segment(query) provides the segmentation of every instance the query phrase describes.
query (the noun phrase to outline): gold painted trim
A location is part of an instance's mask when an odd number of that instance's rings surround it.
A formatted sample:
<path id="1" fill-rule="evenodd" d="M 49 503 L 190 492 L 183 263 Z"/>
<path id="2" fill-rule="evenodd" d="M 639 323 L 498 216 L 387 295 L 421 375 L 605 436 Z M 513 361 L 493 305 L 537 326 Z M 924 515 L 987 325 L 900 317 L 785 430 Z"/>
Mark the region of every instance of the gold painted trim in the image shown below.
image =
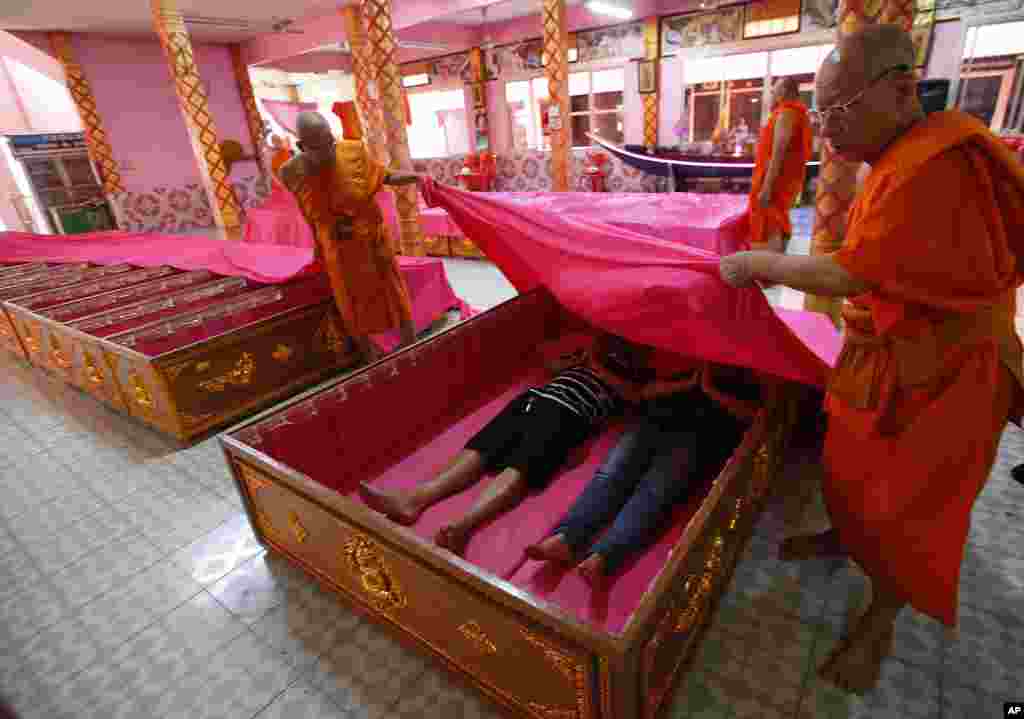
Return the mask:
<path id="1" fill-rule="evenodd" d="M 475 621 L 470 621 L 459 626 L 456 630 L 477 647 L 482 652 L 488 654 L 497 654 L 498 650 L 495 644 L 487 637 L 480 624 Z"/>
<path id="2" fill-rule="evenodd" d="M 252 354 L 248 352 L 243 352 L 235 364 L 234 368 L 224 374 L 202 382 L 198 384 L 199 389 L 211 393 L 219 393 L 225 391 L 228 386 L 245 386 L 251 384 L 255 366 L 255 360 Z"/>
<path id="3" fill-rule="evenodd" d="M 398 582 L 392 575 L 388 567 L 380 558 L 375 545 L 369 538 L 356 534 L 342 548 L 342 557 L 350 569 L 352 574 L 359 582 L 366 596 L 374 607 L 386 614 L 393 610 L 406 608 L 407 599 Z"/>
<path id="4" fill-rule="evenodd" d="M 283 344 L 278 344 L 272 354 L 272 358 L 281 363 L 285 363 L 288 362 L 294 352 L 292 348 Z"/>
<path id="5" fill-rule="evenodd" d="M 288 514 L 288 522 L 297 542 L 301 544 L 305 542 L 309 535 L 308 532 L 302 524 L 296 512 L 293 511 Z"/>
<path id="6" fill-rule="evenodd" d="M 135 403 L 139 406 L 148 411 L 153 409 L 155 404 L 152 394 L 143 381 L 135 371 L 131 371 L 128 375 L 128 379 L 132 390 L 132 396 Z"/>

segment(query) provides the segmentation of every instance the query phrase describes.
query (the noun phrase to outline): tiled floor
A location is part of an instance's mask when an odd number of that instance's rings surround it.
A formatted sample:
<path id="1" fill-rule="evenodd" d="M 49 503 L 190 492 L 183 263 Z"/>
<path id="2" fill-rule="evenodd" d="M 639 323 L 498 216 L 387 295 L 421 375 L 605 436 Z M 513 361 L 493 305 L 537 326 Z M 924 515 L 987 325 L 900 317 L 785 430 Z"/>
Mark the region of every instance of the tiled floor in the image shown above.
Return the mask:
<path id="1" fill-rule="evenodd" d="M 0 691 L 25 719 L 249 719 L 450 719 L 487 719 L 494 710 L 355 614 L 255 543 L 214 439 L 183 449 L 35 371 L 0 355 L 0 651 Z M 812 669 L 837 640 L 848 595 L 859 596 L 863 581 L 845 568 L 829 578 L 824 565 L 785 566 L 772 558 L 782 534 L 819 520 L 795 515 L 789 503 L 776 503 L 764 516 L 689 676 L 682 682 L 669 715 L 674 718 L 835 717 L 981 719 L 1000 715 L 1003 700 L 1024 697 L 1024 522 L 1024 488 L 1007 479 L 1009 467 L 1024 459 L 1024 434 L 1008 428 L 992 480 L 978 503 L 964 564 L 962 636 L 950 641 L 935 623 L 908 613 L 901 618 L 895 653 L 878 690 L 864 699 L 851 699 L 816 681 Z M 449 261 L 448 267 L 455 290 L 474 305 L 489 306 L 513 293 L 492 267 L 470 261 Z"/>

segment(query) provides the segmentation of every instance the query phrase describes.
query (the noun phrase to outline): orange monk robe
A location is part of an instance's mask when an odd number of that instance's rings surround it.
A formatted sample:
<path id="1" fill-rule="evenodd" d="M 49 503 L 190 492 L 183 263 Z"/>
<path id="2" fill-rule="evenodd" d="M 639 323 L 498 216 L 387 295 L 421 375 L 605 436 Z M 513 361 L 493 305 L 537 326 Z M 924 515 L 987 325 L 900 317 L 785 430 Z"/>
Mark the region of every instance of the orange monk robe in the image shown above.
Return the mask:
<path id="1" fill-rule="evenodd" d="M 381 211 L 374 198 L 383 185 L 388 170 L 371 160 L 362 142 L 343 140 L 336 144 L 336 164 L 318 175 L 302 179 L 295 190 L 300 206 L 313 227 L 323 264 L 330 278 L 336 304 L 347 332 L 361 337 L 400 328 L 401 323 L 411 321 L 411 307 L 409 297 Z M 351 223 L 351 231 L 339 239 L 335 230 L 339 220 Z"/>
<path id="2" fill-rule="evenodd" d="M 280 169 L 287 161 L 291 159 L 292 155 L 291 151 L 284 147 L 275 149 L 271 159 L 271 165 L 272 171 L 276 176 Z"/>
<path id="3" fill-rule="evenodd" d="M 787 241 L 791 235 L 792 229 L 789 213 L 804 186 L 807 162 L 811 159 L 813 148 L 813 134 L 807 109 L 801 102 L 788 101 L 779 104 L 772 112 L 766 125 L 762 130 L 758 141 L 749 207 L 752 246 L 756 249 L 763 249 L 772 233 L 779 233 Z M 793 130 L 780 171 L 772 187 L 771 203 L 768 208 L 760 207 L 759 198 L 774 150 L 775 129 L 782 115 L 787 112 L 793 117 Z"/>
<path id="4" fill-rule="evenodd" d="M 1015 289 L 1021 282 L 1020 259 L 1024 258 L 1024 167 L 978 121 L 957 111 L 931 115 L 895 142 L 873 168 L 851 213 L 845 245 L 832 257 L 849 273 L 869 284 L 873 290 L 845 304 L 846 341 L 830 383 L 826 404 L 830 417 L 824 452 L 824 495 L 835 530 L 855 561 L 914 607 L 950 626 L 956 626 L 960 568 L 973 504 L 988 478 L 1007 419 L 1020 422 L 1021 344 L 1014 329 Z"/>

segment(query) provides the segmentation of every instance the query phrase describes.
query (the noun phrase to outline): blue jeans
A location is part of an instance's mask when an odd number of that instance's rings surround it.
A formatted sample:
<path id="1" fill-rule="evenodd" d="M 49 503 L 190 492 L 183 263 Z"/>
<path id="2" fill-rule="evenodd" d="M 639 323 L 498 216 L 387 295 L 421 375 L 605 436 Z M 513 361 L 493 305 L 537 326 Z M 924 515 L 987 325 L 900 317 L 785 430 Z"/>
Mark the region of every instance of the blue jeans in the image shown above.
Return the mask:
<path id="1" fill-rule="evenodd" d="M 651 545 L 679 502 L 685 499 L 693 487 L 730 456 L 742 435 L 742 429 L 737 423 L 713 421 L 704 426 L 696 422 L 667 423 L 643 420 L 634 428 L 626 432 L 607 456 L 593 478 L 550 535 L 560 534 L 578 558 L 605 526 L 611 522 L 610 528 L 588 553 L 602 555 L 607 575 L 615 574 L 629 558 Z"/>

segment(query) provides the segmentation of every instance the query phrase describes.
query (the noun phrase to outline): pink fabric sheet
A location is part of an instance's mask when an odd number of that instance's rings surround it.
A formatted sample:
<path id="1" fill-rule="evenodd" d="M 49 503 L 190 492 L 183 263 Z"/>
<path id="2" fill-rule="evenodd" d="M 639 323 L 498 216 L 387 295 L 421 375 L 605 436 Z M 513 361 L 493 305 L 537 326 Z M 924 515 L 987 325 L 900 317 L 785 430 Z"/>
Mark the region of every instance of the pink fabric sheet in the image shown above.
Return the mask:
<path id="1" fill-rule="evenodd" d="M 620 224 L 622 207 L 615 195 L 573 194 L 540 202 L 535 194 L 469 193 L 428 180 L 422 189 L 427 205 L 442 207 L 521 293 L 540 285 L 546 287 L 562 306 L 603 330 L 681 355 L 746 367 L 791 380 L 822 387 L 842 341 L 834 326 L 823 315 L 775 311 L 759 288 L 733 289 L 718 276 L 719 251 L 680 243 L 680 237 L 658 227 L 658 217 L 652 216 L 646 227 L 640 221 L 628 228 Z M 693 220 L 698 227 L 715 224 L 716 213 L 710 210 Z"/>
<path id="2" fill-rule="evenodd" d="M 245 243 L 303 248 L 308 250 L 314 247 L 315 239 L 312 229 L 301 213 L 295 198 L 276 177 L 271 180 L 271 193 L 264 203 L 247 211 L 245 226 L 242 239 Z"/>
<path id="3" fill-rule="evenodd" d="M 748 198 L 736 195 L 702 195 L 683 193 L 575 193 L 527 192 L 523 193 L 489 193 L 490 197 L 531 207 L 543 212 L 584 219 L 593 218 L 596 211 L 602 221 L 611 226 L 637 232 L 667 241 L 684 244 L 720 254 L 727 254 L 748 248 L 749 223 L 746 214 Z M 421 208 L 421 227 L 425 235 L 463 236 L 463 232 L 442 207 Z"/>

